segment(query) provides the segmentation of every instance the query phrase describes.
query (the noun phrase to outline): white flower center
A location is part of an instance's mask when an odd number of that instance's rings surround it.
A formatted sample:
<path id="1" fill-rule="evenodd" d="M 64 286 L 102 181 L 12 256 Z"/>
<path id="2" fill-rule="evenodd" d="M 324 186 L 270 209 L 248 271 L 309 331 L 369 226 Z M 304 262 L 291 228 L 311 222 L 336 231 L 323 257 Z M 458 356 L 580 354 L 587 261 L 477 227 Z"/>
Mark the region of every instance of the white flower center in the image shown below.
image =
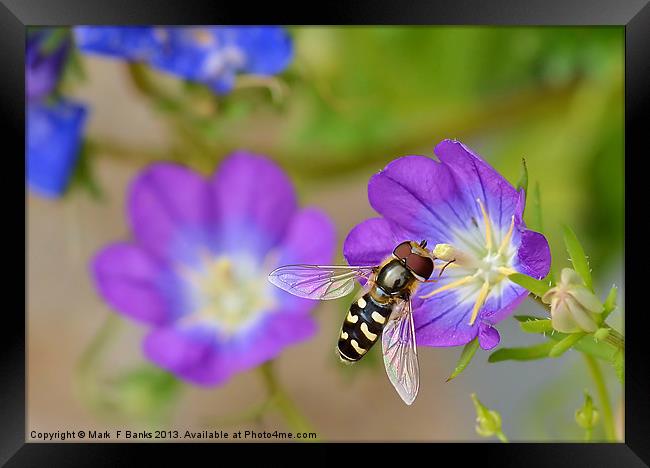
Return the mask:
<path id="1" fill-rule="evenodd" d="M 251 257 L 246 255 L 230 256 L 226 255 L 216 256 L 203 254 L 198 266 L 190 268 L 186 266 L 180 268 L 181 275 L 188 283 L 194 309 L 180 320 L 185 324 L 200 322 L 213 324 L 221 331 L 229 335 L 255 322 L 264 313 L 274 309 L 275 303 L 274 296 L 267 280 L 267 272 Z"/>
<path id="2" fill-rule="evenodd" d="M 516 249 L 512 244 L 512 236 L 514 228 L 514 214 L 511 218 L 511 222 L 508 230 L 504 232 L 496 230 L 480 199 L 476 201 L 480 206 L 483 217 L 482 227 L 475 219 L 475 228 L 457 232 L 452 244 L 438 244 L 433 251 L 433 255 L 442 260 L 450 262 L 451 270 L 449 275 L 452 281 L 422 297 L 426 298 L 431 297 L 441 292 L 459 288 L 465 289 L 468 293 L 463 296 L 474 302 L 469 325 L 474 323 L 480 309 L 485 303 L 491 293 L 502 291 L 503 282 L 511 274 L 516 272 L 513 267 Z"/>

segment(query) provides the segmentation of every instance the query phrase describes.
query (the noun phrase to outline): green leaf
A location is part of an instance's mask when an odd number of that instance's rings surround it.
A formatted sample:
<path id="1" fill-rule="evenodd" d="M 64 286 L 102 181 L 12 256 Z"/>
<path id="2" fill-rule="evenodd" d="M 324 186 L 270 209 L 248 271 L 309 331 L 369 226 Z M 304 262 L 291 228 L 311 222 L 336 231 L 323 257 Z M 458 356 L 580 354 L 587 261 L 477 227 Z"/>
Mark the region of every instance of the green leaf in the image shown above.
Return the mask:
<path id="1" fill-rule="evenodd" d="M 552 324 L 550 319 L 540 319 L 536 320 L 530 320 L 521 322 L 520 326 L 522 330 L 527 333 L 548 333 L 553 332 Z"/>
<path id="2" fill-rule="evenodd" d="M 538 280 L 526 275 L 519 273 L 514 273 L 508 276 L 508 278 L 515 283 L 525 288 L 532 293 L 537 296 L 543 296 L 551 287 L 548 283 L 542 280 Z"/>
<path id="3" fill-rule="evenodd" d="M 607 297 L 604 303 L 604 309 L 602 315 L 602 323 L 604 323 L 608 316 L 616 309 L 617 293 L 617 288 L 614 284 L 609 292 Z"/>
<path id="4" fill-rule="evenodd" d="M 448 382 L 453 379 L 461 373 L 467 366 L 470 362 L 477 350 L 479 346 L 479 342 L 478 337 L 465 345 L 461 353 L 460 357 L 454 370 L 450 376 L 445 380 Z"/>
<path id="5" fill-rule="evenodd" d="M 605 341 L 597 341 L 593 335 L 586 335 L 573 346 L 576 350 L 590 355 L 597 358 L 611 363 L 617 350 L 618 349 Z M 549 332 L 539 331 L 553 342 L 557 343 L 565 339 L 571 335 L 552 330 Z M 520 327 L 523 323 L 532 322 L 544 321 L 538 317 L 528 315 L 515 315 L 514 318 L 520 322 Z M 530 325 L 533 327 L 536 325 Z"/>
<path id="6" fill-rule="evenodd" d="M 553 345 L 549 353 L 549 357 L 558 357 L 565 353 L 569 349 L 573 347 L 579 341 L 586 335 L 583 331 L 578 333 L 570 334 Z"/>
<path id="7" fill-rule="evenodd" d="M 565 244 L 575 271 L 580 275 L 585 285 L 593 292 L 592 278 L 588 261 L 583 248 L 572 229 L 568 226 L 564 226 L 564 238 Z"/>
<path id="8" fill-rule="evenodd" d="M 541 359 L 547 357 L 550 351 L 555 345 L 555 343 L 551 341 L 528 347 L 510 348 L 502 348 L 489 355 L 488 362 L 493 363 L 509 360 L 523 361 Z"/>

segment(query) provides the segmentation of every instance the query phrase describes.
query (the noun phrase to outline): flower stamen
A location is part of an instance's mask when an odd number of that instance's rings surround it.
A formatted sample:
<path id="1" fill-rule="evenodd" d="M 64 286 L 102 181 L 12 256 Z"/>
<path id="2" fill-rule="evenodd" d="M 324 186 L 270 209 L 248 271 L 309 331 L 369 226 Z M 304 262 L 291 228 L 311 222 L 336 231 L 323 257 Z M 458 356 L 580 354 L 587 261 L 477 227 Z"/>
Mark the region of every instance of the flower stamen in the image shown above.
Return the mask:
<path id="1" fill-rule="evenodd" d="M 502 240 L 498 250 L 498 254 L 501 255 L 505 250 L 509 244 L 511 239 L 514 227 L 514 215 L 511 216 L 511 221 L 509 229 L 505 236 Z"/>
<path id="2" fill-rule="evenodd" d="M 491 224 L 490 219 L 487 213 L 481 200 L 477 198 L 477 201 L 480 207 L 483 217 L 485 228 L 485 242 L 489 253 L 492 249 L 492 235 Z"/>
<path id="3" fill-rule="evenodd" d="M 471 317 L 469 325 L 473 325 L 477 317 L 479 309 L 483 306 L 488 295 L 490 288 L 490 283 L 486 280 L 483 284 L 480 290 L 473 308 Z"/>
<path id="4" fill-rule="evenodd" d="M 474 276 L 469 275 L 439 288 L 427 294 L 419 297 L 423 299 L 429 298 L 439 293 L 461 286 L 474 279 Z"/>

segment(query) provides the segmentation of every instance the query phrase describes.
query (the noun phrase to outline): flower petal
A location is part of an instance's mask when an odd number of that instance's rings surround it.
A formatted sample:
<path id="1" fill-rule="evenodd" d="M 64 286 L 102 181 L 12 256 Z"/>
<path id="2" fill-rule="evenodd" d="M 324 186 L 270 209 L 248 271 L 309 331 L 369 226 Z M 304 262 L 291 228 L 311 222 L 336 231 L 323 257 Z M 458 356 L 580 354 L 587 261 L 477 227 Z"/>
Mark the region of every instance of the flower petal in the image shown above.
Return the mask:
<path id="1" fill-rule="evenodd" d="M 563 300 L 561 301 L 558 297 L 554 297 L 551 301 L 552 323 L 553 328 L 558 331 L 564 333 L 574 333 L 580 331 L 580 329 L 576 324 L 570 311 L 567 305 Z"/>
<path id="2" fill-rule="evenodd" d="M 545 236 L 537 232 L 529 230 L 523 230 L 521 234 L 521 243 L 518 252 L 519 265 L 516 267 L 518 271 L 536 279 L 542 279 L 548 274 L 551 263 L 551 259 L 550 248 Z"/>
<path id="3" fill-rule="evenodd" d="M 391 254 L 396 245 L 399 243 L 391 227 L 390 223 L 383 218 L 373 218 L 364 221 L 353 228 L 345 239 L 343 247 L 343 254 L 350 265 L 379 265 L 387 256 Z"/>
<path id="4" fill-rule="evenodd" d="M 478 332 L 479 343 L 482 349 L 487 350 L 492 349 L 499 344 L 500 340 L 500 335 L 497 329 L 493 327 L 488 323 L 482 321 L 479 325 L 479 334 Z"/>
<path id="5" fill-rule="evenodd" d="M 577 325 L 579 326 L 581 330 L 589 332 L 595 332 L 598 328 L 597 324 L 591 314 L 586 310 L 571 296 L 567 295 L 564 300 L 564 301 Z"/>
<path id="6" fill-rule="evenodd" d="M 197 243 L 196 239 L 188 241 L 188 236 L 194 236 L 205 231 L 211 220 L 209 208 L 208 185 L 200 175 L 181 165 L 166 163 L 157 163 L 150 166 L 138 176 L 131 186 L 128 204 L 128 210 L 133 231 L 140 244 L 162 258 L 177 255 L 187 247 L 191 248 Z"/>
<path id="7" fill-rule="evenodd" d="M 225 381 L 230 375 L 230 370 L 227 362 L 216 351 L 216 334 L 214 329 L 210 327 L 199 327 L 185 328 L 170 326 L 152 330 L 145 339 L 143 346 L 144 353 L 151 361 L 181 378 L 200 385 L 215 385 Z"/>
<path id="8" fill-rule="evenodd" d="M 144 341 L 144 351 L 147 357 L 155 363 L 183 379 L 198 385 L 211 386 L 221 384 L 228 380 L 233 374 L 251 369 L 266 361 L 275 358 L 286 346 L 303 341 L 312 336 L 317 328 L 315 322 L 310 316 L 299 314 L 268 313 L 263 320 L 236 336 L 228 337 L 221 335 L 215 328 L 208 326 L 195 326 L 191 328 L 167 327 L 153 330 Z"/>
<path id="9" fill-rule="evenodd" d="M 168 322 L 171 317 L 171 311 L 169 305 L 159 287 L 158 282 L 164 267 L 155 258 L 139 247 L 124 242 L 107 246 L 94 257 L 91 268 L 98 291 L 107 302 L 111 306 L 124 315 L 140 322 L 158 325 Z"/>
<path id="10" fill-rule="evenodd" d="M 475 200 L 481 199 L 490 218 L 502 231 L 507 228 L 514 213 L 516 226 L 522 223 L 521 217 L 523 208 L 522 195 L 518 193 L 512 185 L 494 169 L 461 142 L 447 139 L 439 143 L 434 150 L 437 157 L 449 167 L 457 184 L 463 188 L 462 193 L 467 206 L 476 206 Z M 480 217 L 480 211 L 475 207 L 475 215 Z"/>
<path id="11" fill-rule="evenodd" d="M 573 287 L 571 293 L 577 302 L 583 307 L 589 311 L 595 313 L 603 313 L 603 305 L 600 301 L 591 291 L 581 284 Z"/>
<path id="12" fill-rule="evenodd" d="M 431 244 L 446 243 L 452 239 L 452 226 L 463 225 L 470 222 L 471 216 L 466 216 L 466 207 L 458 203 L 459 193 L 448 168 L 432 159 L 421 156 L 405 156 L 389 163 L 386 168 L 371 178 L 368 187 L 369 200 L 374 209 L 390 221 L 412 232 L 426 233 L 429 238 L 425 239 Z"/>
<path id="13" fill-rule="evenodd" d="M 502 281 L 497 288 L 491 290 L 484 304 L 479 310 L 477 319 L 473 325 L 469 324 L 476 299 L 481 286 L 477 283 L 442 292 L 424 300 L 420 297 L 459 278 L 451 274 L 447 274 L 447 270 L 441 280 L 433 285 L 428 283 L 419 287 L 413 300 L 414 316 L 418 344 L 428 346 L 453 346 L 466 344 L 477 336 L 479 324 L 483 321 L 489 324 L 495 324 L 507 317 L 521 304 L 528 294 L 525 289 L 507 280 Z"/>
<path id="14" fill-rule="evenodd" d="M 246 248 L 253 249 L 259 257 L 278 244 L 286 233 L 289 222 L 296 211 L 296 200 L 294 190 L 286 174 L 275 164 L 264 157 L 241 151 L 230 156 L 224 161 L 211 181 L 211 189 L 214 208 L 218 221 L 221 248 L 230 251 Z"/>
<path id="15" fill-rule="evenodd" d="M 335 226 L 326 215 L 317 209 L 308 208 L 300 211 L 293 217 L 289 225 L 288 230 L 278 249 L 276 260 L 270 267 L 274 268 L 282 265 L 305 264 L 328 265 L 332 263 L 336 242 Z M 312 300 L 299 298 L 269 284 L 272 293 L 281 304 L 277 307 L 282 310 L 307 312 L 319 304 Z"/>
<path id="16" fill-rule="evenodd" d="M 272 75 L 282 72 L 289 64 L 293 56 L 293 44 L 290 36 L 282 27 L 248 27 L 244 28 L 225 28 L 228 29 L 237 29 L 237 36 L 236 43 L 244 52 L 246 59 L 244 68 L 246 72 L 261 75 Z"/>
<path id="17" fill-rule="evenodd" d="M 154 56 L 162 45 L 156 35 L 154 28 L 146 27 L 102 26 L 74 26 L 75 44 L 80 50 L 87 53 L 93 53 L 132 60 L 146 60 Z"/>
<path id="18" fill-rule="evenodd" d="M 418 296 L 429 291 L 426 284 L 419 288 L 416 296 L 413 300 L 414 320 L 417 345 L 440 347 L 463 345 L 474 339 L 477 335 L 480 321 L 476 321 L 473 325 L 469 325 L 472 310 L 478 290 L 461 290 L 444 292 L 423 301 Z"/>
<path id="19" fill-rule="evenodd" d="M 292 218 L 279 248 L 281 252 L 278 265 L 298 264 L 300 263 L 322 265 L 330 264 L 333 259 L 336 242 L 336 234 L 334 225 L 326 214 L 316 208 L 307 208 L 299 211 Z"/>

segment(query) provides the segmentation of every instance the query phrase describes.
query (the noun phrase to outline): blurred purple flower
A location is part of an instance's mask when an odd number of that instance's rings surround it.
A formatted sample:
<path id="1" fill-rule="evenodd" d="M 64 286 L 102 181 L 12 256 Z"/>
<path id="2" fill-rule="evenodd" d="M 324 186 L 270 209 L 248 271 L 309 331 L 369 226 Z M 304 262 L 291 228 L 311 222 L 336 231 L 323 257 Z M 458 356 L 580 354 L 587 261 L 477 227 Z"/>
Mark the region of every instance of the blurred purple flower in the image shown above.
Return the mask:
<path id="1" fill-rule="evenodd" d="M 371 178 L 368 189 L 369 202 L 382 217 L 367 220 L 353 228 L 345 241 L 344 254 L 349 263 L 355 265 L 377 264 L 390 255 L 395 245 L 404 240 L 427 240 L 430 246 L 440 244 L 433 252 L 437 257 L 447 260 L 457 259 L 444 273 L 438 282 L 422 284 L 413 300 L 417 344 L 428 346 L 452 346 L 466 344 L 478 335 L 481 348 L 490 349 L 497 345 L 501 338 L 493 325 L 510 315 L 529 293 L 508 279 L 507 274 L 518 272 L 540 279 L 548 273 L 551 258 L 548 243 L 543 235 L 526 229 L 522 217 L 525 202 L 523 191 L 518 191 L 482 159 L 458 141 L 444 140 L 433 150 L 440 161 L 421 156 L 408 156 L 397 159 Z"/>
<path id="2" fill-rule="evenodd" d="M 42 29 L 30 33 L 27 38 L 25 62 L 26 92 L 28 101 L 34 101 L 42 99 L 51 93 L 58 83 L 63 66 L 67 58 L 70 47 L 70 42 L 69 37 L 62 36 L 59 42 L 54 46 L 53 50 L 47 51 L 44 50 L 44 44 L 52 34 L 57 34 L 53 29 Z"/>
<path id="3" fill-rule="evenodd" d="M 41 195 L 49 197 L 58 197 L 64 193 L 74 169 L 80 151 L 81 139 L 86 118 L 86 108 L 80 104 L 67 100 L 60 100 L 54 103 L 37 103 L 29 104 L 27 110 L 27 180 L 30 188 Z"/>
<path id="4" fill-rule="evenodd" d="M 76 43 L 82 51 L 109 55 L 126 59 L 146 62 L 161 70 L 189 80 L 197 81 L 205 84 L 221 95 L 227 93 L 232 89 L 236 74 L 245 73 L 269 76 L 282 72 L 289 64 L 293 55 L 293 45 L 290 37 L 285 30 L 279 27 L 169 27 L 141 28 L 83 26 L 75 28 Z"/>
<path id="5" fill-rule="evenodd" d="M 239 151 L 226 159 L 216 173 L 208 180 L 184 166 L 167 163 L 154 164 L 140 174 L 131 186 L 127 207 L 135 241 L 111 244 L 97 254 L 91 267 L 99 294 L 119 313 L 152 327 L 144 342 L 144 353 L 154 363 L 188 381 L 201 385 L 216 385 L 224 382 L 234 374 L 254 367 L 276 356 L 287 346 L 308 339 L 315 332 L 315 323 L 308 313 L 316 304 L 312 301 L 297 298 L 276 288 L 267 281 L 267 274 L 278 265 L 296 263 L 327 263 L 331 261 L 335 244 L 334 229 L 328 217 L 313 208 L 298 209 L 294 192 L 289 179 L 275 164 L 260 156 Z"/>

